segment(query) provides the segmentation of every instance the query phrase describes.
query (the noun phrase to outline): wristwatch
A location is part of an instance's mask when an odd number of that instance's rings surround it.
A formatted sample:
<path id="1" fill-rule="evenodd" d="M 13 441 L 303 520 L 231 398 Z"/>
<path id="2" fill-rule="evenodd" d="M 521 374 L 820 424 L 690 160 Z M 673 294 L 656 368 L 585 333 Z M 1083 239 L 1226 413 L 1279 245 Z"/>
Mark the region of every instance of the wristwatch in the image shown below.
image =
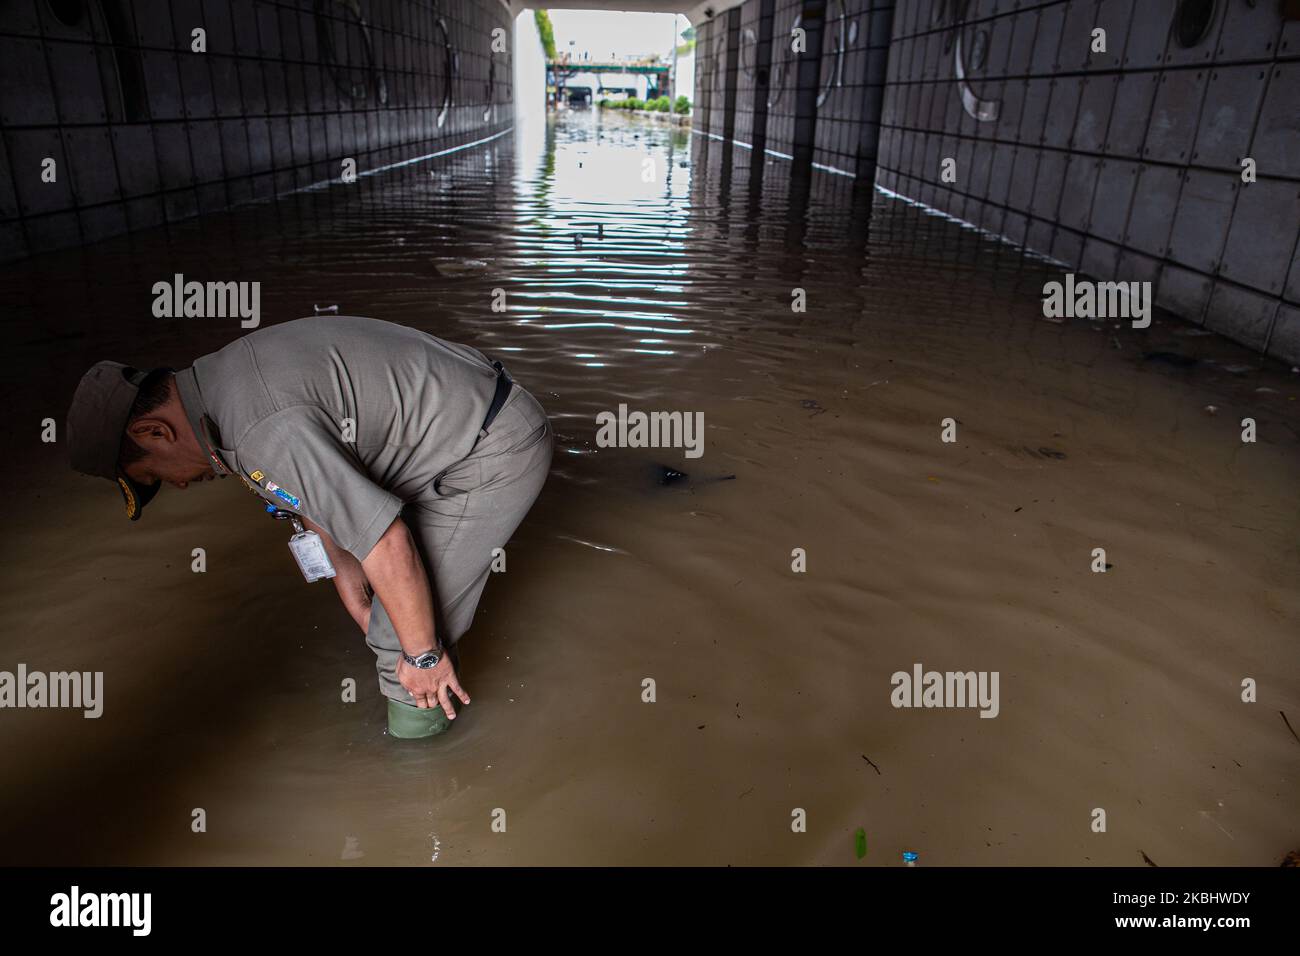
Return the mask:
<path id="1" fill-rule="evenodd" d="M 412 666 L 419 669 L 429 669 L 435 667 L 442 658 L 442 654 L 437 650 L 431 650 L 421 654 L 417 657 L 413 657 L 403 651 L 402 656 L 408 665 Z"/>

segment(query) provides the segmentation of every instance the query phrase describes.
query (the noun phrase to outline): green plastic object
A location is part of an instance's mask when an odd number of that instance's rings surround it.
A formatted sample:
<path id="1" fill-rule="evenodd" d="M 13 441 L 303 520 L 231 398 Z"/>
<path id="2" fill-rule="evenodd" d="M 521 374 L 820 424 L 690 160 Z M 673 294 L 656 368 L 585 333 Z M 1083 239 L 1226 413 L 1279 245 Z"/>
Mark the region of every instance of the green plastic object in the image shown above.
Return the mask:
<path id="1" fill-rule="evenodd" d="M 452 723 L 441 707 L 424 709 L 389 698 L 388 703 L 388 728 L 391 736 L 399 738 L 422 738 L 434 736 L 444 733 Z"/>
<path id="2" fill-rule="evenodd" d="M 867 852 L 867 837 L 863 828 L 858 828 L 855 834 L 855 853 L 858 860 L 864 858 Z"/>

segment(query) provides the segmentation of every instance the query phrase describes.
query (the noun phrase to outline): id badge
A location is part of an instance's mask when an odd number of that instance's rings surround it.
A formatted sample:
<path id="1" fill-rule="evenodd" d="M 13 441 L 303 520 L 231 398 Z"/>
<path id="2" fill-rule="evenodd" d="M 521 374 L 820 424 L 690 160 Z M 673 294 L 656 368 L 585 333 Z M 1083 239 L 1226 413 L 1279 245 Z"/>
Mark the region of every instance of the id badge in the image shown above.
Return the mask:
<path id="1" fill-rule="evenodd" d="M 299 531 L 290 538 L 289 545 L 292 554 L 307 582 L 311 583 L 324 578 L 334 578 L 336 573 L 319 535 L 312 531 Z"/>

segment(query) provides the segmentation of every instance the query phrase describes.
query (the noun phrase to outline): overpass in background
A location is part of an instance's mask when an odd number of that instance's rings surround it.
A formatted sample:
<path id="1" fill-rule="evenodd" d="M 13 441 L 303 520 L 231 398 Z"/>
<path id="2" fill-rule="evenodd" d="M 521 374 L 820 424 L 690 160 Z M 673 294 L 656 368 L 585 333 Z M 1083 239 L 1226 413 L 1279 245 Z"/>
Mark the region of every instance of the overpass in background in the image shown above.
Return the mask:
<path id="1" fill-rule="evenodd" d="M 548 92 L 554 90 L 555 99 L 575 102 L 580 99 L 589 102 L 606 89 L 616 89 L 629 95 L 642 94 L 642 98 L 648 99 L 667 94 L 673 68 L 668 64 L 645 61 L 586 61 L 565 56 L 546 60 L 546 82 Z M 600 81 L 602 77 L 646 78 L 646 89 L 640 90 L 634 86 L 619 85 L 607 86 Z M 597 89 L 570 82 L 580 76 L 584 78 L 590 75 L 596 81 Z"/>

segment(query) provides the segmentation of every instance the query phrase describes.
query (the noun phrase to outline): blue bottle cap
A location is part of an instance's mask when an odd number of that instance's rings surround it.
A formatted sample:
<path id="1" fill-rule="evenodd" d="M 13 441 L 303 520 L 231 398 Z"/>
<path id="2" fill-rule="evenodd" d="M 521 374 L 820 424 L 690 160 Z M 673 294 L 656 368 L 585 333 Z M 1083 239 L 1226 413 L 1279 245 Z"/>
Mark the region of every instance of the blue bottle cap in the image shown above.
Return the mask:
<path id="1" fill-rule="evenodd" d="M 918 859 L 918 855 L 916 852 L 908 851 L 904 851 L 902 855 L 905 862 L 914 862 Z"/>

